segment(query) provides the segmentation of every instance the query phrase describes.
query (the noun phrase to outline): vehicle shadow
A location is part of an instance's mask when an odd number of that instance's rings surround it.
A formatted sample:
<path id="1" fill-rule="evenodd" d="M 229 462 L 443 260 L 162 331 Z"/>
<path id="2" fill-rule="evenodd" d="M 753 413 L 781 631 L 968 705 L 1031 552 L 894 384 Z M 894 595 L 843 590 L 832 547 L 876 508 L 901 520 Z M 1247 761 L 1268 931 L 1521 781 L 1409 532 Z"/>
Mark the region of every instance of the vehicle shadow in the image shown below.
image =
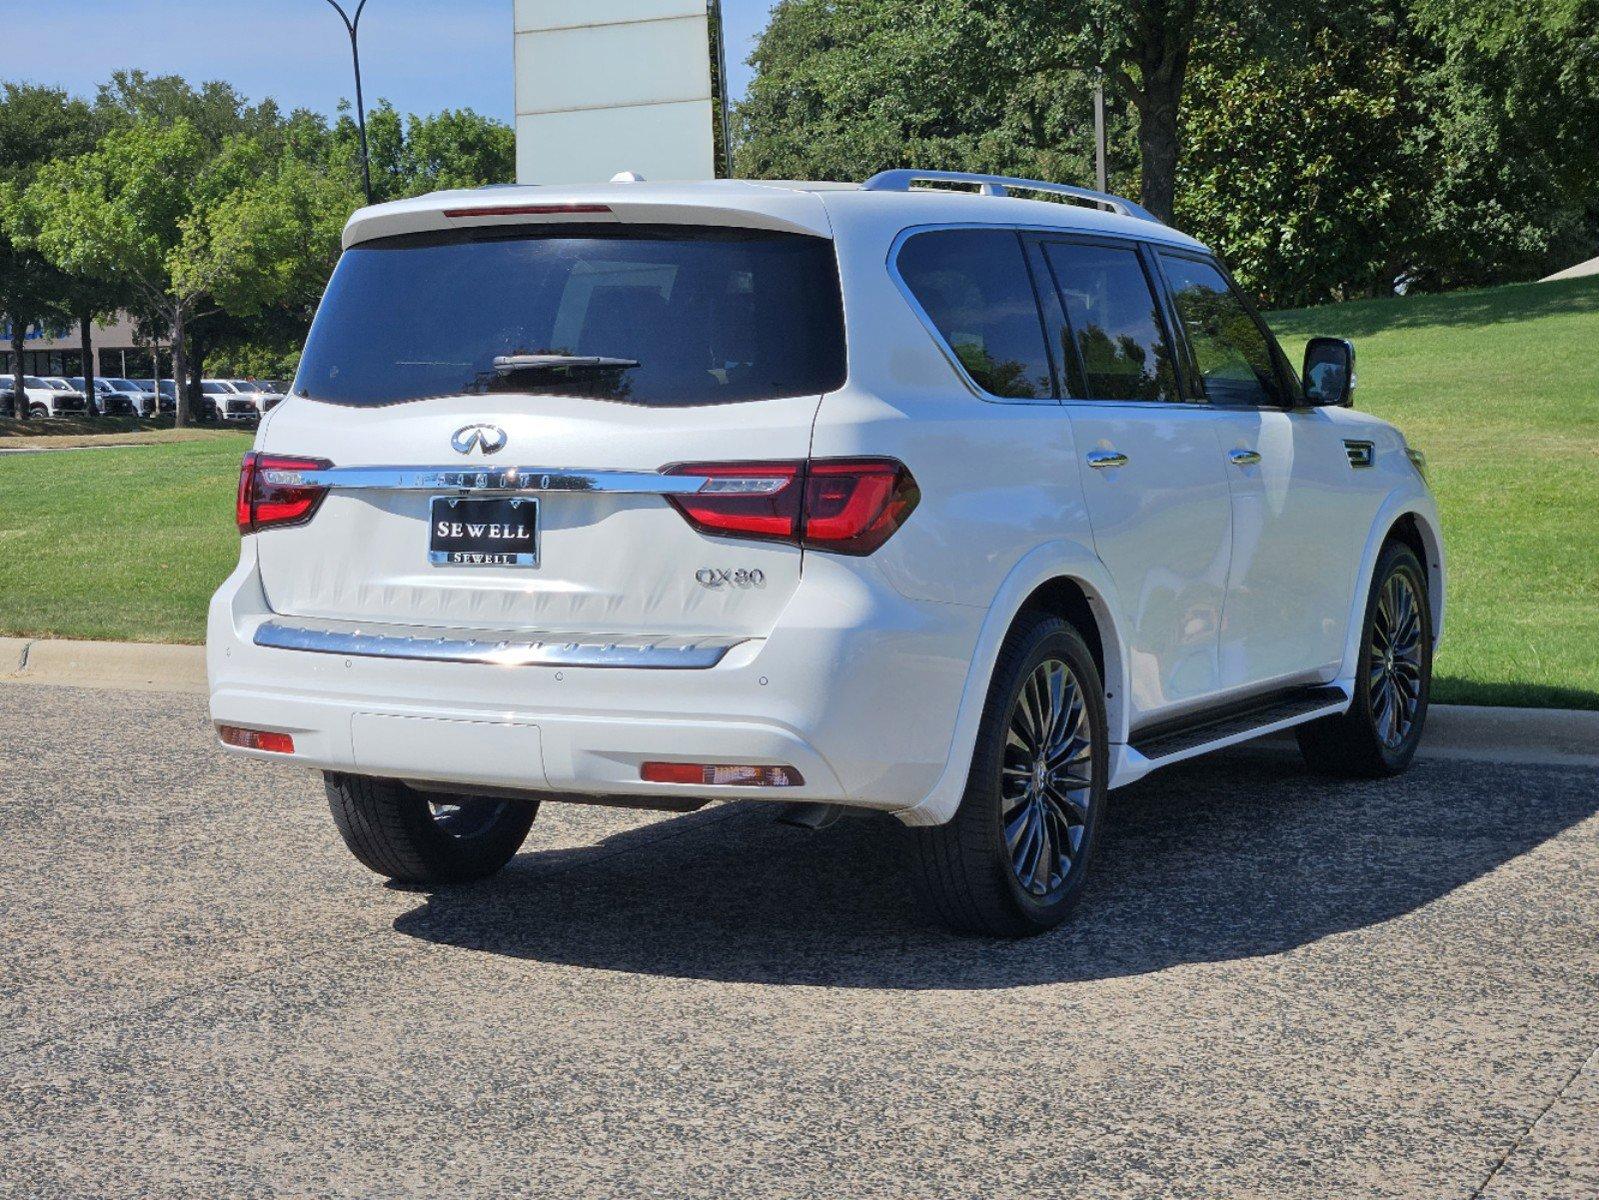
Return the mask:
<path id="1" fill-rule="evenodd" d="M 1288 750 L 1250 749 L 1168 770 L 1112 795 L 1095 876 L 1074 921 L 1047 936 L 1016 942 L 953 936 L 927 924 L 912 900 L 913 832 L 889 818 L 848 819 L 815 834 L 777 824 L 763 805 L 728 806 L 654 823 L 579 849 L 524 853 L 499 877 L 481 884 L 438 890 L 395 922 L 395 930 L 419 939 L 537 961 L 664 976 L 722 981 L 899 989 L 982 989 L 1136 975 L 1183 963 L 1229 960 L 1277 953 L 1337 933 L 1379 924 L 1443 896 L 1599 811 L 1599 782 L 1592 772 L 1445 762 L 1420 762 L 1401 779 L 1377 782 L 1326 781 L 1308 776 Z"/>

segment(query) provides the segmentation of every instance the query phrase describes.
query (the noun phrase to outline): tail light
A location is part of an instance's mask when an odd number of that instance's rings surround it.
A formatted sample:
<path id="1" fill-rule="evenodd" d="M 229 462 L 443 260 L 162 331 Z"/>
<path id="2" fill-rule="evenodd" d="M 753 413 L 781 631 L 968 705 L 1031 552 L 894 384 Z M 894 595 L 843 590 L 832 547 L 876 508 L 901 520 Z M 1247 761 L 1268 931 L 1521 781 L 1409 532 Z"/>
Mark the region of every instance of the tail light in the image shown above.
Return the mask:
<path id="1" fill-rule="evenodd" d="M 327 491 L 327 487 L 302 480 L 299 473 L 327 469 L 331 464 L 327 460 L 281 456 L 252 452 L 245 455 L 242 463 L 236 505 L 236 520 L 241 533 L 250 533 L 269 528 L 303 524 L 311 519 Z"/>
<path id="2" fill-rule="evenodd" d="M 697 492 L 669 497 L 692 526 L 707 534 L 789 542 L 810 548 L 851 555 L 868 555 L 877 549 L 901 526 L 919 502 L 919 489 L 908 468 L 894 459 L 866 458 L 775 462 L 682 464 L 668 473 L 706 477 L 708 483 Z"/>
<path id="3" fill-rule="evenodd" d="M 652 761 L 641 764 L 640 778 L 647 782 L 683 784 L 702 786 L 782 787 L 803 786 L 804 781 L 800 772 L 791 766 L 695 763 Z"/>
<path id="4" fill-rule="evenodd" d="M 219 738 L 224 744 L 241 748 L 276 753 L 294 754 L 293 736 L 283 733 L 223 724 L 217 726 Z"/>

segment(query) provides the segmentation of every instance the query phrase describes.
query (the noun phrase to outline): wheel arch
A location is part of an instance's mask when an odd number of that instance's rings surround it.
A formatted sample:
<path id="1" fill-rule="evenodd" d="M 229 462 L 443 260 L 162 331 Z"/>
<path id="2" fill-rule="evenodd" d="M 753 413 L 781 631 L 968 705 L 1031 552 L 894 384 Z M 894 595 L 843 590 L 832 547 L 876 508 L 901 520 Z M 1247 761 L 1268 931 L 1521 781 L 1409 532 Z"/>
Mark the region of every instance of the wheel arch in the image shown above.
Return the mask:
<path id="1" fill-rule="evenodd" d="M 1429 493 L 1409 491 L 1393 494 L 1379 511 L 1367 540 L 1350 614 L 1340 678 L 1352 682 L 1357 670 L 1366 605 L 1378 559 L 1385 545 L 1397 541 L 1417 551 L 1427 573 L 1429 599 L 1435 648 L 1441 638 L 1444 624 L 1447 565 L 1436 507 Z"/>
<path id="2" fill-rule="evenodd" d="M 1078 543 L 1055 543 L 1035 549 L 1018 563 L 1004 582 L 981 627 L 958 712 L 950 754 L 939 780 L 922 802 L 895 815 L 908 825 L 939 825 L 953 816 L 964 791 L 981 714 L 1003 641 L 1019 621 L 1037 613 L 1059 616 L 1081 633 L 1101 675 L 1110 743 L 1126 742 L 1128 721 L 1126 648 L 1114 616 L 1117 611 L 1112 581 L 1095 553 Z"/>

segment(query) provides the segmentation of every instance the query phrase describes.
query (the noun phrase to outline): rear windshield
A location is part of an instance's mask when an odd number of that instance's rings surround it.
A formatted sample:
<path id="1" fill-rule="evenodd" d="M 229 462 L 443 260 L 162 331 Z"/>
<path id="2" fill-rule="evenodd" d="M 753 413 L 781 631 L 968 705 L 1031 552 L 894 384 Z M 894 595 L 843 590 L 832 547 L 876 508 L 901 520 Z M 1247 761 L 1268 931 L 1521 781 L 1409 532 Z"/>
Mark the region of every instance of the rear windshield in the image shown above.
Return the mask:
<path id="1" fill-rule="evenodd" d="M 355 406 L 381 405 L 434 396 L 487 392 L 576 395 L 650 406 L 704 405 L 823 393 L 841 387 L 845 377 L 844 333 L 835 253 L 829 240 L 801 235 L 693 227 L 564 227 L 476 230 L 388 239 L 351 248 L 342 256 L 314 321 L 292 391 L 310 399 Z M 513 356 L 560 356 L 620 361 L 519 366 Z"/>

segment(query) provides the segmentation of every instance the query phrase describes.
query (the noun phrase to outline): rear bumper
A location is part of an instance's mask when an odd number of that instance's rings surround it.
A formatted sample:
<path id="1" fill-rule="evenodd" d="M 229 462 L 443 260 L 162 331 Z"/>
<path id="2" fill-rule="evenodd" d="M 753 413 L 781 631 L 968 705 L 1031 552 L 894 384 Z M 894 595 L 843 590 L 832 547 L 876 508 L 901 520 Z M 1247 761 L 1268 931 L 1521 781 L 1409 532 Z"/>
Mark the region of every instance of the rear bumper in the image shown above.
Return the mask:
<path id="1" fill-rule="evenodd" d="M 291 621 L 268 611 L 248 538 L 240 565 L 211 602 L 207 653 L 213 721 L 290 733 L 296 746 L 293 757 L 227 748 L 229 752 L 360 774 L 594 796 L 806 799 L 893 811 L 917 805 L 943 773 L 983 611 L 965 607 L 907 601 L 862 564 L 811 556 L 802 583 L 770 634 L 733 644 L 708 668 L 670 669 L 528 661 L 501 663 L 313 651 L 256 644 L 262 626 Z M 642 782 L 640 764 L 652 760 L 786 765 L 799 769 L 804 785 L 784 788 L 719 788 Z"/>

